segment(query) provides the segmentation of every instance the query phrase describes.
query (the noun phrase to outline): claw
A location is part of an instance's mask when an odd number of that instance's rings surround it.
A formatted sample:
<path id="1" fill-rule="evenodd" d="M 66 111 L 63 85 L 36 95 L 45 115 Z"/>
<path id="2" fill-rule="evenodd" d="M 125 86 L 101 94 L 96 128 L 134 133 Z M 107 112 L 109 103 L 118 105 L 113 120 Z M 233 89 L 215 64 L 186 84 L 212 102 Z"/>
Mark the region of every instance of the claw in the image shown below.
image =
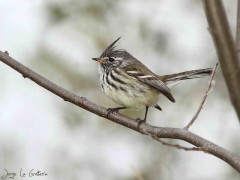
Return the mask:
<path id="1" fill-rule="evenodd" d="M 108 108 L 107 111 L 108 111 L 107 116 L 108 118 L 110 114 L 116 112 L 118 112 L 118 109 L 113 108 Z"/>
<path id="2" fill-rule="evenodd" d="M 139 118 L 136 119 L 136 120 L 138 123 L 138 129 L 141 124 L 146 122 L 146 120 L 143 120 Z"/>
<path id="3" fill-rule="evenodd" d="M 107 119 L 111 113 L 115 113 L 122 109 L 126 109 L 126 107 L 119 107 L 115 108 L 109 108 L 107 109 L 108 113 L 107 114 Z"/>

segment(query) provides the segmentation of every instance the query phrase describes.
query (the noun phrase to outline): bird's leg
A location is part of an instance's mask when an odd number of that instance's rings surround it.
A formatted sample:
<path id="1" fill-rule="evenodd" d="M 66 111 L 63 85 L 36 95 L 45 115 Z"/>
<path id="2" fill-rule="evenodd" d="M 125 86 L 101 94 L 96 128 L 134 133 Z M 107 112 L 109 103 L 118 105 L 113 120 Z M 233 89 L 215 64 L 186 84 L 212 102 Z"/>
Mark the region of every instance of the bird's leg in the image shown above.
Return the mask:
<path id="1" fill-rule="evenodd" d="M 147 116 L 148 112 L 148 108 L 150 107 L 146 106 L 145 116 L 143 120 L 139 118 L 136 119 L 137 123 L 138 121 L 138 127 L 141 123 L 145 123 L 146 121 Z"/>
<path id="2" fill-rule="evenodd" d="M 122 109 L 127 109 L 127 107 L 117 107 L 115 108 L 109 108 L 107 109 L 108 113 L 107 112 L 107 117 L 112 113 L 117 112 Z"/>

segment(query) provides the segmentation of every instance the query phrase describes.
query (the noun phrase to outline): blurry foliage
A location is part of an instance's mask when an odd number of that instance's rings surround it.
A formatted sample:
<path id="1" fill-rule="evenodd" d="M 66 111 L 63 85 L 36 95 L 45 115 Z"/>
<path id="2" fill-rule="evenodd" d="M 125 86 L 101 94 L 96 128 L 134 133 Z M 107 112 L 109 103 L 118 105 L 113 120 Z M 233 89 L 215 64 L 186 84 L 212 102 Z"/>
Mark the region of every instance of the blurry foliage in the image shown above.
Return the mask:
<path id="1" fill-rule="evenodd" d="M 48 77 L 55 82 L 60 85 L 65 85 L 67 84 L 72 91 L 77 92 L 81 91 L 85 91 L 89 89 L 94 89 L 98 88 L 98 78 L 94 81 L 89 81 L 89 77 L 88 74 L 82 73 L 76 68 L 72 65 L 68 63 L 68 59 L 62 59 L 61 55 L 57 56 L 53 53 L 49 52 L 47 49 L 39 47 L 38 49 L 38 53 L 36 54 L 37 58 L 36 60 L 31 62 L 42 71 Z"/>
<path id="2" fill-rule="evenodd" d="M 64 111 L 63 117 L 65 121 L 64 121 L 67 126 L 70 130 L 76 130 L 74 129 L 79 130 L 81 127 L 82 123 L 83 123 L 88 119 L 83 117 L 83 113 L 82 112 L 77 110 L 77 109 L 70 107 L 67 106 Z"/>
<path id="3" fill-rule="evenodd" d="M 109 44 L 109 39 L 106 38 L 110 36 L 109 31 L 113 31 L 115 29 L 125 29 L 130 27 L 135 22 L 131 22 L 131 19 L 126 16 L 123 4 L 128 1 L 118 1 L 106 0 L 102 1 L 92 0 L 94 1 L 84 0 L 79 1 L 73 0 L 68 1 L 55 1 L 46 3 L 46 11 L 48 16 L 49 22 L 50 27 L 60 23 L 69 25 L 77 30 L 82 32 L 95 40 L 98 48 L 103 49 Z M 140 17 L 137 19 L 138 23 L 138 29 L 141 39 L 145 42 L 147 46 L 151 46 L 157 53 L 165 53 L 166 47 L 168 40 L 167 38 L 169 35 L 167 31 L 161 31 L 161 29 L 156 29 L 150 26 L 148 20 L 143 17 Z M 113 34 L 115 32 L 110 32 Z"/>
<path id="4" fill-rule="evenodd" d="M 118 12 L 117 9 L 119 1 L 106 0 L 103 2 L 104 1 L 92 0 L 93 1 L 85 0 L 78 1 L 74 0 L 72 0 L 65 2 L 59 1 L 59 3 L 56 1 L 52 3 L 46 3 L 46 9 L 51 23 L 56 24 L 54 23 L 59 23 L 65 20 L 72 18 L 76 19 L 75 18 L 79 16 L 83 17 L 91 18 L 95 20 L 96 21 L 101 22 L 106 21 L 105 17 L 109 14 L 111 14 L 114 12 L 115 15 Z"/>
<path id="5" fill-rule="evenodd" d="M 160 29 L 154 29 L 150 28 L 149 24 L 147 20 L 144 19 L 139 21 L 139 29 L 141 38 L 143 38 L 145 42 L 151 45 L 157 53 L 162 54 L 166 53 L 167 45 L 168 41 L 168 37 L 169 35 L 165 30 L 165 32 Z"/>

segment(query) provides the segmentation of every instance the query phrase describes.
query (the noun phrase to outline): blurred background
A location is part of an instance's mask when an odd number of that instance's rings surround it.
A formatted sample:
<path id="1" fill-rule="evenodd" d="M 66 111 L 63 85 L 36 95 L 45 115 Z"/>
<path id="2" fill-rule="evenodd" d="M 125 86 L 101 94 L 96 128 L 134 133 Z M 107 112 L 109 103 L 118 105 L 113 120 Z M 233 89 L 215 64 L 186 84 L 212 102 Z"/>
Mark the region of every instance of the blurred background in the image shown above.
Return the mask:
<path id="1" fill-rule="evenodd" d="M 107 0 L 102 1 L 94 0 L 53 0 L 49 1 L 39 0 L 0 0 L 0 50 L 9 52 L 12 57 L 59 85 L 98 104 L 108 107 L 118 106 L 105 97 L 100 88 L 97 63 L 91 60 L 92 57 L 98 57 L 107 46 L 118 37 L 123 36 L 118 47 L 126 50 L 157 74 L 169 74 L 193 69 L 213 67 L 217 61 L 217 57 L 212 39 L 210 35 L 201 0 L 123 0 L 119 1 Z M 226 163 L 208 154 L 200 152 L 186 152 L 162 145 L 148 137 L 142 135 L 77 107 L 63 100 L 29 80 L 24 78 L 18 73 L 4 64 L 0 62 L 0 176 L 4 174 L 5 170 L 19 172 L 21 168 L 28 172 L 32 169 L 39 170 L 49 175 L 44 177 L 31 179 L 61 180 L 65 179 L 72 180 L 82 179 L 87 180 L 179 180 L 236 180 L 240 177 L 238 173 Z M 196 122 L 190 130 L 195 133 L 235 153 L 240 153 L 240 125 L 230 101 L 226 86 L 219 66 L 216 77 L 216 84 Z M 208 78 L 185 81 L 172 88 L 176 103 L 172 103 L 163 97 L 159 103 L 163 110 L 149 109 L 148 123 L 156 126 L 167 127 L 184 127 L 190 120 L 196 111 L 207 88 Z M 228 1 L 224 2 L 234 37 L 236 26 L 236 0 Z M 143 116 L 143 110 L 126 110 L 121 113 L 135 118 Z M 166 141 L 191 146 L 183 142 L 172 140 Z"/>

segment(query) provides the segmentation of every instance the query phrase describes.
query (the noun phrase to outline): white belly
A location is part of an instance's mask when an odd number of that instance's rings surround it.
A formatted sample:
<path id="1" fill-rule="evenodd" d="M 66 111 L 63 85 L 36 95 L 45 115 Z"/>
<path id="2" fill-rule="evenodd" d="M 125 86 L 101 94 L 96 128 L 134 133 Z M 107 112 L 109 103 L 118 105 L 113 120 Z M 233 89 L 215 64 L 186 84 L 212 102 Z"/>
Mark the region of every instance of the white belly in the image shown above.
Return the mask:
<path id="1" fill-rule="evenodd" d="M 108 87 L 103 90 L 103 91 L 107 97 L 108 97 L 118 104 L 122 105 L 126 107 L 138 108 L 142 108 L 148 106 L 154 106 L 157 104 L 158 98 L 158 94 L 156 93 L 147 92 L 145 93 L 135 93 L 131 92 L 131 91 L 126 93 L 125 91 L 120 90 L 116 90 L 111 87 Z M 136 91 L 135 89 L 134 91 Z"/>
<path id="2" fill-rule="evenodd" d="M 154 106 L 157 104 L 159 92 L 156 90 L 142 83 L 140 83 L 140 85 L 138 80 L 134 78 L 131 79 L 131 83 L 130 81 L 123 80 L 127 84 L 123 84 L 115 81 L 109 76 L 108 77 L 108 82 L 113 83 L 117 86 L 108 85 L 106 77 L 107 79 L 106 74 L 100 73 L 100 83 L 103 91 L 105 95 L 111 99 L 118 104 L 119 104 L 126 107 L 138 108 L 142 108 L 148 106 Z"/>

